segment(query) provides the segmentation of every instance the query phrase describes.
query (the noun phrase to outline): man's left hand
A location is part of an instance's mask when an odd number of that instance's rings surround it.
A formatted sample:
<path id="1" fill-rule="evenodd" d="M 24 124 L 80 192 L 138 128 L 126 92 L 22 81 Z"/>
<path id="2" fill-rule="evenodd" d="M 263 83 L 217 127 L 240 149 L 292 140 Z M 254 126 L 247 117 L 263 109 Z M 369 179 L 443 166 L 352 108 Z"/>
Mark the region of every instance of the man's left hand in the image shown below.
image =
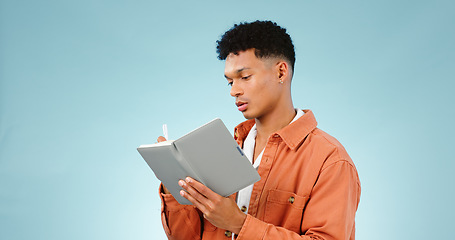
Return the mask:
<path id="1" fill-rule="evenodd" d="M 219 228 L 226 229 L 238 235 L 246 218 L 246 214 L 242 213 L 233 199 L 221 196 L 210 189 L 201 183 L 189 177 L 187 177 L 184 181 L 180 179 L 179 184 L 185 191 L 181 190 L 180 194 L 187 199 L 203 213 L 203 216 L 215 226 Z"/>

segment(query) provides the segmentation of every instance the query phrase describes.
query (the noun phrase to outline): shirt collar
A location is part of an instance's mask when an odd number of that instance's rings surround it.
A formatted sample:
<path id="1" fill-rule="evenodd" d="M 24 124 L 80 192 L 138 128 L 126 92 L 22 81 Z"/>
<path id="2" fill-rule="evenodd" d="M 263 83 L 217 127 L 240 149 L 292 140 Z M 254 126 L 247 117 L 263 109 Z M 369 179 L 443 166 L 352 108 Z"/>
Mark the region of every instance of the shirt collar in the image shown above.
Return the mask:
<path id="1" fill-rule="evenodd" d="M 285 127 L 272 134 L 273 135 L 278 135 L 283 141 L 290 149 L 295 150 L 301 144 L 308 134 L 316 128 L 317 124 L 315 117 L 311 110 L 302 110 L 305 114 Z M 235 128 L 234 133 L 234 138 L 240 146 L 243 146 L 243 143 L 252 127 L 256 124 L 254 119 L 250 119 L 240 124 Z"/>
<path id="2" fill-rule="evenodd" d="M 247 135 L 247 136 L 244 141 L 248 141 L 248 139 L 252 138 L 252 142 L 253 140 L 254 142 L 257 135 L 257 130 L 256 125 L 255 123 L 249 131 Z M 304 112 L 301 110 L 297 108 L 296 109 L 296 115 L 293 119 L 289 124 L 293 123 L 294 122 L 302 116 L 304 115 Z"/>

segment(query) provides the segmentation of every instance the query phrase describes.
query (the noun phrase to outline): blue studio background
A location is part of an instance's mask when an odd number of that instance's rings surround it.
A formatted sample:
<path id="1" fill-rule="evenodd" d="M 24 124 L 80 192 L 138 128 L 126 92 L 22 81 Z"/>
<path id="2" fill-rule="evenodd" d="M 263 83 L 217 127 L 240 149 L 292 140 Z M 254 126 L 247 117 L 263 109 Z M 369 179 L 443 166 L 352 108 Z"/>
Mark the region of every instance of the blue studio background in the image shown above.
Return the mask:
<path id="1" fill-rule="evenodd" d="M 153 143 L 162 132 L 162 124 L 167 122 L 171 138 L 176 138 L 216 117 L 222 118 L 230 130 L 244 118 L 237 110 L 223 75 L 224 63 L 216 58 L 215 41 L 236 22 L 269 19 L 287 28 L 295 44 L 297 61 L 293 84 L 294 106 L 313 110 L 321 128 L 337 138 L 346 147 L 358 169 L 362 185 L 361 202 L 356 217 L 357 239 L 451 239 L 453 223 L 455 187 L 453 152 L 454 138 L 455 23 L 455 3 L 451 1 L 309 1 L 156 1 L 146 0 L 118 1 L 96 0 L 60 1 L 0 0 L 0 240 L 42 239 L 166 239 L 160 220 L 159 182 L 135 149 L 141 144 Z"/>

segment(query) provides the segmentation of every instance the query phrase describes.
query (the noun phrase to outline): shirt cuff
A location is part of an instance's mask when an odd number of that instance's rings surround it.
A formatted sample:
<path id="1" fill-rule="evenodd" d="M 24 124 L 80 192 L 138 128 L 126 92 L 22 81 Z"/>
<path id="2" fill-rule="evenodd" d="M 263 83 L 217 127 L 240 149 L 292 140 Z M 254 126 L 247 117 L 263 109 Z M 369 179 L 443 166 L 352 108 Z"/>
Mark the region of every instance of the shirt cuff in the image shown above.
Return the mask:
<path id="1" fill-rule="evenodd" d="M 247 213 L 247 217 L 242 227 L 238 236 L 237 235 L 237 240 L 247 239 L 250 240 L 259 239 L 263 239 L 264 236 L 267 229 L 268 224 L 248 214 Z"/>
<path id="2" fill-rule="evenodd" d="M 163 186 L 161 182 L 159 189 L 159 192 L 161 200 L 161 212 L 164 212 L 165 209 L 169 211 L 173 211 L 182 209 L 186 205 L 183 205 L 179 204 L 177 200 L 171 195 L 173 194 L 167 194 L 163 193 Z"/>

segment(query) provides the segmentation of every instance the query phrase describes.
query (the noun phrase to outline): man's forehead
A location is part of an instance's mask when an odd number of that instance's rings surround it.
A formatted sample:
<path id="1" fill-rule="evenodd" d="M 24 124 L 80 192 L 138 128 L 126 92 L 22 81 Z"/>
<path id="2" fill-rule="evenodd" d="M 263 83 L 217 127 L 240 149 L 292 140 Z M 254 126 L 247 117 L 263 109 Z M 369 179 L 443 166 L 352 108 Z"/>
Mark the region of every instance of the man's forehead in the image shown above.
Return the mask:
<path id="1" fill-rule="evenodd" d="M 232 74 L 242 72 L 242 71 L 250 69 L 254 67 L 258 64 L 258 60 L 254 53 L 254 51 L 250 51 L 246 50 L 248 51 L 244 51 L 236 53 L 230 53 L 227 57 L 225 63 L 225 71 L 226 73 L 230 73 Z"/>
<path id="2" fill-rule="evenodd" d="M 237 54 L 232 53 L 227 56 L 225 63 L 225 75 L 232 74 L 238 74 L 244 71 L 259 68 L 266 68 L 270 67 L 278 60 L 274 58 L 258 58 L 254 53 L 254 51 L 244 51 Z"/>
<path id="3" fill-rule="evenodd" d="M 236 64 L 246 62 L 248 62 L 255 58 L 254 52 L 252 55 L 251 52 L 242 51 L 240 52 L 234 53 L 230 53 L 226 58 L 226 64 Z"/>

